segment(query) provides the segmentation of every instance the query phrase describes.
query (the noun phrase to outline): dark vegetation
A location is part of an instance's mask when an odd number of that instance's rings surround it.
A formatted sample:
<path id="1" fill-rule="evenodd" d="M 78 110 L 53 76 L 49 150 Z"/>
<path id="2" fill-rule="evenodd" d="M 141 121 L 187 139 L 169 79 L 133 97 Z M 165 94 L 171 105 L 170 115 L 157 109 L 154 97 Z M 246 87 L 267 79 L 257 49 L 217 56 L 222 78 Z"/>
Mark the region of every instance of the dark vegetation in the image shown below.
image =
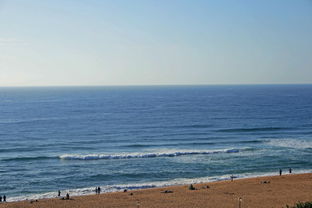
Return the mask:
<path id="1" fill-rule="evenodd" d="M 286 205 L 286 208 L 312 208 L 312 202 L 306 202 L 302 203 L 304 202 L 299 202 L 297 203 L 293 206 Z"/>

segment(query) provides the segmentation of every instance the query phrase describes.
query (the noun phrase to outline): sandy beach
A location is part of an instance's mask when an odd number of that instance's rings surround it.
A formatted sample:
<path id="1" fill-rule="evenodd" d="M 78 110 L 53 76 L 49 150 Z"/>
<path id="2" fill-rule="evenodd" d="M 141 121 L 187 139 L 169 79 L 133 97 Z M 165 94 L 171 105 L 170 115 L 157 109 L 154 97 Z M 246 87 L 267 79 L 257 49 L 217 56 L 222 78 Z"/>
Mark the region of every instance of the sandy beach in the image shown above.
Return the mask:
<path id="1" fill-rule="evenodd" d="M 115 207 L 113 208 L 129 207 L 138 208 L 136 207 L 148 208 L 169 207 L 174 208 L 183 207 L 187 208 L 194 207 L 202 208 L 215 207 L 234 208 L 239 207 L 239 198 L 241 198 L 241 207 L 246 208 L 281 208 L 286 206 L 286 204 L 291 205 L 299 201 L 312 201 L 311 191 L 312 189 L 312 173 L 306 174 L 295 174 L 279 176 L 260 177 L 244 179 L 237 179 L 233 181 L 225 181 L 213 182 L 202 184 L 194 184 L 195 190 L 189 190 L 188 185 L 130 191 L 127 192 L 107 193 L 96 195 L 73 197 L 69 200 L 53 199 L 41 199 L 37 201 L 27 201 L 3 203 L 0 204 L 0 208 L 16 208 L 20 207 L 31 208 L 82 208 L 87 207 L 98 208 Z M 168 193 L 163 193 L 167 190 Z"/>

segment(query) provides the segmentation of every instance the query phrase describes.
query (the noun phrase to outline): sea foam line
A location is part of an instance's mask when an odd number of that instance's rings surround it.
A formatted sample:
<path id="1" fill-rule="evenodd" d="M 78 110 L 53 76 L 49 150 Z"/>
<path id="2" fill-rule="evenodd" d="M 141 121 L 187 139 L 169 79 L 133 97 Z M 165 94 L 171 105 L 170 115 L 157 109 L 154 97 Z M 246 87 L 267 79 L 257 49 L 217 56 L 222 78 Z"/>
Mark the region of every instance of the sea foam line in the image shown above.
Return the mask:
<path id="1" fill-rule="evenodd" d="M 186 155 L 203 155 L 207 154 L 226 153 L 237 153 L 241 150 L 237 149 L 225 149 L 221 150 L 210 150 L 202 151 L 198 150 L 194 151 L 181 151 L 167 152 L 147 153 L 139 153 L 119 154 L 114 154 L 110 155 L 104 154 L 89 154 L 85 155 L 77 154 L 66 154 L 59 156 L 60 159 L 67 160 L 89 160 L 110 159 L 122 159 L 141 158 L 145 158 L 166 157 L 174 157 Z"/>

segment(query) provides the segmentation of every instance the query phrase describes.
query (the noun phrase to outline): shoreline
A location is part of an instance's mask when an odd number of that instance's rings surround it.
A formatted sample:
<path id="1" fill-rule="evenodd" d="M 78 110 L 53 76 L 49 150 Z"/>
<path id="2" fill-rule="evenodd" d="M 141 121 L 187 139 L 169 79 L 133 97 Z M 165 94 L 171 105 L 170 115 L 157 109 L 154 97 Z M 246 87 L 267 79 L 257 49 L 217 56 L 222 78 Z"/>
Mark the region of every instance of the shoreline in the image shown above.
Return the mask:
<path id="1" fill-rule="evenodd" d="M 155 181 L 142 183 L 124 184 L 120 184 L 100 186 L 102 190 L 101 194 L 108 193 L 116 193 L 121 192 L 126 189 L 130 191 L 151 189 L 156 188 L 164 188 L 174 186 L 181 186 L 193 184 L 203 184 L 231 180 L 231 174 L 226 174 L 224 175 L 207 177 L 189 178 L 180 178 L 164 181 Z M 15 202 L 35 200 L 40 200 L 57 198 L 57 190 L 51 191 L 42 193 L 25 195 L 19 196 L 12 196 L 14 197 L 7 196 L 7 202 Z M 95 194 L 95 187 L 83 187 L 81 188 L 74 189 L 60 190 L 63 196 L 68 193 L 72 196 L 78 197 L 81 196 L 87 196 Z M 278 175 L 277 171 L 273 172 L 268 172 L 256 174 L 249 174 L 233 175 L 235 180 L 244 179 L 263 177 L 269 177 Z M 306 169 L 304 170 L 297 170 L 296 173 L 292 173 L 292 175 L 297 174 L 301 174 L 312 173 L 311 169 Z M 285 175 L 289 175 L 288 171 L 287 173 L 282 174 Z"/>
<path id="2" fill-rule="evenodd" d="M 292 205 L 299 201 L 312 201 L 312 198 L 309 193 L 312 186 L 312 173 L 300 173 L 298 174 L 287 174 L 280 176 L 265 176 L 246 178 L 238 178 L 233 181 L 227 180 L 194 184 L 195 190 L 188 190 L 189 185 L 170 186 L 133 190 L 129 190 L 126 192 L 109 192 L 98 195 L 92 195 L 74 196 L 70 198 L 73 200 L 61 200 L 58 198 L 48 198 L 44 199 L 19 201 L 15 202 L 0 203 L 0 207 L 43 207 L 47 208 L 52 207 L 108 207 L 138 207 L 138 202 L 143 207 L 233 207 L 237 207 L 238 199 L 242 198 L 242 207 L 286 207 L 287 204 Z"/>

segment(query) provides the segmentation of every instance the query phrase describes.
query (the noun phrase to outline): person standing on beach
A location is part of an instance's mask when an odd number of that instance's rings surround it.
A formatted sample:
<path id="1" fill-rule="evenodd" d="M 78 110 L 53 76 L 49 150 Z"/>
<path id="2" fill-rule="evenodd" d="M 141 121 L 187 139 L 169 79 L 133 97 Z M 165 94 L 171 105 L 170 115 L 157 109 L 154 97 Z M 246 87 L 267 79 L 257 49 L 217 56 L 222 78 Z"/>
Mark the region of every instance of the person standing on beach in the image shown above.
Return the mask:
<path id="1" fill-rule="evenodd" d="M 3 202 L 6 202 L 6 196 L 4 194 L 3 198 Z"/>
<path id="2" fill-rule="evenodd" d="M 97 193 L 100 194 L 101 190 L 101 188 L 99 186 L 97 189 Z"/>
<path id="3" fill-rule="evenodd" d="M 2 202 L 2 196 L 0 196 L 0 202 Z"/>
<path id="4" fill-rule="evenodd" d="M 280 169 L 279 171 L 280 177 L 282 174 L 282 169 Z"/>
<path id="5" fill-rule="evenodd" d="M 289 168 L 289 172 L 291 175 L 292 171 L 292 168 Z"/>
<path id="6" fill-rule="evenodd" d="M 59 191 L 58 189 L 58 197 L 60 197 L 61 193 L 60 189 Z"/>

